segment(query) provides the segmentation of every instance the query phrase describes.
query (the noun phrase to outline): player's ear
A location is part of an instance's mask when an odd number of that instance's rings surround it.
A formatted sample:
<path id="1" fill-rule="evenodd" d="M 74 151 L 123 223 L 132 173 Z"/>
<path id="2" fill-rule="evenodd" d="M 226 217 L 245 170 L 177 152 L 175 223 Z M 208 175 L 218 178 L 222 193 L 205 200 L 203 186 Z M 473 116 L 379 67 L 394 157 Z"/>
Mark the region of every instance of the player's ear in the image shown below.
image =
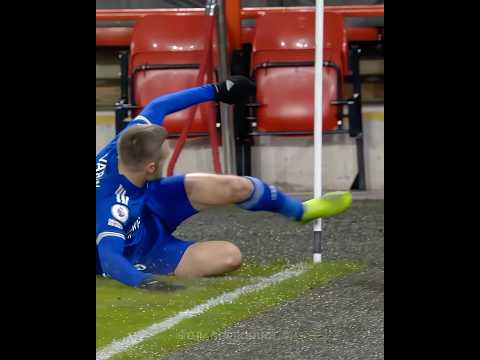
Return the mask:
<path id="1" fill-rule="evenodd" d="M 157 166 L 155 163 L 156 162 L 150 162 L 145 165 L 145 170 L 147 174 L 152 174 L 156 172 Z"/>

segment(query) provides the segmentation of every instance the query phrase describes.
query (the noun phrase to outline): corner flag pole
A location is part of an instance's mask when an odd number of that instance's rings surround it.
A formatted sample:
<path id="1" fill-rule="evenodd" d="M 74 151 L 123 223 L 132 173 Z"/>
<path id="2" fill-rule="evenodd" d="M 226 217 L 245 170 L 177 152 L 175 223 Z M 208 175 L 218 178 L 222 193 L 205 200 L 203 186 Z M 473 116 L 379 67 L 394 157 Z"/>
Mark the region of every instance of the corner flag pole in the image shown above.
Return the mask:
<path id="1" fill-rule="evenodd" d="M 316 0 L 316 19 L 315 64 L 314 117 L 314 197 L 319 198 L 322 194 L 322 167 L 323 121 L 323 59 L 324 37 L 324 0 Z M 318 219 L 314 222 L 313 229 L 314 234 L 313 255 L 313 263 L 320 263 L 322 260 L 322 220 Z"/>

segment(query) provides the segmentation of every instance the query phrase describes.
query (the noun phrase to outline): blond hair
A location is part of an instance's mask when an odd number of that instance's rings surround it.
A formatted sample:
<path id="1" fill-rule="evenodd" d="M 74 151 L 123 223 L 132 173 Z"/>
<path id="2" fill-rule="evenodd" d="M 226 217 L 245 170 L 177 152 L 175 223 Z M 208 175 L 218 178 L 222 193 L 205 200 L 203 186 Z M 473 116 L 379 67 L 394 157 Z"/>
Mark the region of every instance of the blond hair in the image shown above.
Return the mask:
<path id="1" fill-rule="evenodd" d="M 117 143 L 117 149 L 120 162 L 127 167 L 133 170 L 139 170 L 146 164 L 149 162 L 155 162 L 159 161 L 162 146 L 168 134 L 165 128 L 157 125 L 137 125 L 129 128 L 122 133 Z"/>

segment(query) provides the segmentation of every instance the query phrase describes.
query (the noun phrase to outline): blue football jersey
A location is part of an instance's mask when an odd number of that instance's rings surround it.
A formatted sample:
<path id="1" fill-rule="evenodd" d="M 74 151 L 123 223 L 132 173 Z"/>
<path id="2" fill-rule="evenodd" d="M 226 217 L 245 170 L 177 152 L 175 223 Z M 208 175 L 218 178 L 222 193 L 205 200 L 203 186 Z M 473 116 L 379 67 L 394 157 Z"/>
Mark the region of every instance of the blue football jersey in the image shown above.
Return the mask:
<path id="1" fill-rule="evenodd" d="M 145 202 L 145 196 L 148 182 L 141 188 L 134 185 L 124 176 L 118 173 L 118 154 L 116 149 L 118 138 L 117 136 L 96 155 L 96 237 L 97 253 L 96 270 L 97 274 L 104 274 L 128 285 L 136 286 L 150 275 L 137 270 L 123 255 L 128 249 L 136 246 L 139 238 L 136 234 L 140 229 L 141 216 Z M 151 102 L 129 125 L 129 127 L 141 124 L 153 124 L 162 125 L 164 117 L 169 114 L 199 103 L 213 100 L 214 92 L 212 84 L 185 90 L 160 97 Z"/>

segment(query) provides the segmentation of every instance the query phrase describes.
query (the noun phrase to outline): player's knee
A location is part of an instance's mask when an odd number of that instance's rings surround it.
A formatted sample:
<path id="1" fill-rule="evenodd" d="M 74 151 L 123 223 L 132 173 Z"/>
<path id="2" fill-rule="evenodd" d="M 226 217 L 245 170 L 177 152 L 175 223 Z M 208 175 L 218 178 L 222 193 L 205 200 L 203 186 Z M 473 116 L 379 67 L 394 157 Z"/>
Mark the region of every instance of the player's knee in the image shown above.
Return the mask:
<path id="1" fill-rule="evenodd" d="M 229 198 L 230 202 L 235 203 L 240 202 L 246 199 L 251 194 L 252 190 L 252 186 L 251 182 L 247 179 L 243 177 L 235 176 L 229 176 L 225 179 L 226 181 L 226 185 L 228 189 Z"/>
<path id="2" fill-rule="evenodd" d="M 240 267 L 242 263 L 242 254 L 240 250 L 236 245 L 229 243 L 228 242 L 225 246 L 225 255 L 223 259 L 224 263 L 224 265 L 228 270 L 229 271 L 234 270 Z"/>

